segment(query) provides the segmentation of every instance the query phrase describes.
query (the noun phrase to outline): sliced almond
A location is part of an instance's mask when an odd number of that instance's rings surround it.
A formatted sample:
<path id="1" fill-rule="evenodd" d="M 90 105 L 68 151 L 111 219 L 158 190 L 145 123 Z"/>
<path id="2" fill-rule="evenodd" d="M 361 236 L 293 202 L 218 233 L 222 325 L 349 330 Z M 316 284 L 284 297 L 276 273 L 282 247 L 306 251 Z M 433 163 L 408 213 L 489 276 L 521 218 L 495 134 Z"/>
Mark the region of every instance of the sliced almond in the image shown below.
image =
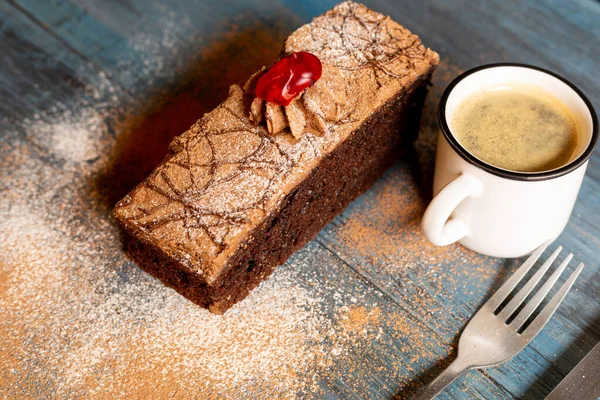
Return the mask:
<path id="1" fill-rule="evenodd" d="M 340 70 L 336 68 L 324 66 L 323 73 L 323 78 L 316 82 L 314 86 L 306 90 L 304 95 L 306 107 L 311 114 L 317 114 L 327 121 L 335 121 L 339 120 L 340 114 L 340 106 L 347 102 L 346 87 L 344 83 L 344 78 Z"/>
<path id="2" fill-rule="evenodd" d="M 263 120 L 264 112 L 265 114 L 264 107 L 264 100 L 260 99 L 261 98 L 256 97 L 251 104 L 249 117 L 250 121 L 256 125 L 260 124 Z"/>
<path id="3" fill-rule="evenodd" d="M 283 110 L 283 107 L 273 103 L 267 101 L 265 104 L 265 115 L 267 127 L 268 132 L 273 135 L 278 133 L 287 127 L 287 120 Z"/>
<path id="4" fill-rule="evenodd" d="M 306 111 L 304 107 L 303 102 L 299 100 L 301 99 L 295 98 L 289 105 L 285 107 L 285 111 L 292 135 L 297 139 L 304 133 L 307 125 L 307 120 Z"/>
<path id="5" fill-rule="evenodd" d="M 327 128 L 326 127 L 325 119 L 320 109 L 311 104 L 310 99 L 308 95 L 303 95 L 302 99 L 304 107 L 307 113 L 307 120 L 308 118 L 307 129 L 309 125 L 312 131 L 318 134 L 325 133 Z"/>

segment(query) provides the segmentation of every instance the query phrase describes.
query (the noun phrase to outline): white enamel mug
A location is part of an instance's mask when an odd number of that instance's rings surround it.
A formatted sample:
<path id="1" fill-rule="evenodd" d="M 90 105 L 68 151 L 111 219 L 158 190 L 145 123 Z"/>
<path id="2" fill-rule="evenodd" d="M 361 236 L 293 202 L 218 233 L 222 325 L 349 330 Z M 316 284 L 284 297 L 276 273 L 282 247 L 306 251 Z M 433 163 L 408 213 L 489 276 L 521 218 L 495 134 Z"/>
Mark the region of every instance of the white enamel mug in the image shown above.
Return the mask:
<path id="1" fill-rule="evenodd" d="M 592 105 L 579 89 L 563 78 L 540 68 L 519 64 L 492 64 L 479 67 L 462 74 L 449 85 L 442 96 L 439 107 L 440 132 L 438 137 L 433 189 L 434 197 L 422 218 L 422 228 L 427 239 L 436 245 L 444 246 L 456 242 L 479 253 L 499 257 L 518 257 L 528 254 L 548 239 L 554 240 L 566 226 L 576 200 L 587 165 L 598 139 L 598 120 Z M 452 135 L 452 116 L 460 103 L 473 93 L 507 84 L 512 85 L 520 83 L 538 86 L 544 91 L 554 94 L 571 110 L 580 131 L 579 142 L 572 157 L 565 165 L 553 170 L 531 173 L 511 171 L 495 167 L 473 156 Z"/>

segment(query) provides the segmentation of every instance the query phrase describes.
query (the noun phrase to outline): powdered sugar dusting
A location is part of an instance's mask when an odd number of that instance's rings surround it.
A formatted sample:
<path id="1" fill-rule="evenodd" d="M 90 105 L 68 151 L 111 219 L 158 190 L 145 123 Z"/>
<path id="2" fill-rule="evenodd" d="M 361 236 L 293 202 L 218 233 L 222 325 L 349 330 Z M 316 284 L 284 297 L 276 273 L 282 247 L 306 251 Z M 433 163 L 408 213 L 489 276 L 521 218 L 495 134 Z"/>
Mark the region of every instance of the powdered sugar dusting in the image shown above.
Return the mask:
<path id="1" fill-rule="evenodd" d="M 144 273 L 131 262 L 123 250 L 120 232 L 110 214 L 110 206 L 89 182 L 108 166 L 117 145 L 108 121 L 118 119 L 122 111 L 119 105 L 127 95 L 114 86 L 103 72 L 99 72 L 97 78 L 85 91 L 89 96 L 69 105 L 59 104 L 20 125 L 26 133 L 24 142 L 5 149 L 1 163 L 3 191 L 0 197 L 0 357 L 0 397 L 60 397 L 110 398 L 125 397 L 158 398 L 193 393 L 203 398 L 254 398 L 258 396 L 292 398 L 318 390 L 315 372 L 326 368 L 332 355 L 338 356 L 346 352 L 344 343 L 350 343 L 350 337 L 334 335 L 339 329 L 326 308 L 323 296 L 327 288 L 316 289 L 302 276 L 303 261 L 279 270 L 226 316 L 215 316 L 193 304 Z M 138 50 L 153 54 L 153 47 L 137 38 Z M 332 354 L 327 344 L 334 341 L 337 350 Z M 167 60 L 163 59 L 147 68 L 158 68 Z M 163 45 L 168 46 L 172 40 L 167 37 Z M 337 303 L 345 303 L 342 295 Z"/>
<path id="2" fill-rule="evenodd" d="M 143 394 L 147 379 L 153 379 L 158 390 L 218 394 L 231 398 L 251 397 L 256 385 L 268 380 L 271 394 L 284 393 L 291 398 L 299 390 L 313 385 L 309 371 L 324 360 L 327 329 L 334 323 L 323 315 L 321 295 L 297 284 L 300 267 L 282 269 L 262 285 L 243 303 L 224 316 L 215 316 L 191 303 L 142 272 L 129 262 L 119 248 L 118 232 L 107 213 L 90 215 L 96 230 L 86 220 L 80 225 L 82 215 L 93 212 L 84 191 L 85 175 L 71 174 L 71 190 L 61 193 L 62 202 L 47 202 L 41 197 L 28 197 L 16 190 L 0 201 L 0 246 L 2 279 L 0 302 L 3 318 L 0 328 L 0 353 L 17 353 L 10 365 L 15 374 L 25 373 L 32 363 L 40 365 L 40 374 L 49 376 L 56 383 L 48 388 L 55 395 L 62 397 L 89 395 L 98 398 L 122 396 L 128 393 Z M 50 167 L 41 164 L 16 165 L 16 179 L 9 182 L 12 187 Z M 10 393 L 17 390 L 18 381 L 8 380 L 1 385 Z M 46 182 L 47 189 L 57 182 Z"/>
<path id="3" fill-rule="evenodd" d="M 160 302 L 160 314 L 155 302 L 138 302 L 132 310 L 132 298 L 144 296 L 159 288 L 131 285 L 112 295 L 88 317 L 109 327 L 125 323 L 132 317 L 139 320 L 128 329 L 133 333 L 124 338 L 119 330 L 93 329 L 84 344 L 65 355 L 64 363 L 65 388 L 84 385 L 98 394 L 117 394 L 112 391 L 137 392 L 141 389 L 128 387 L 123 377 L 130 374 L 151 376 L 158 380 L 158 386 L 173 388 L 174 384 L 181 390 L 205 393 L 221 393 L 233 395 L 237 387 L 242 392 L 252 386 L 254 382 L 269 381 L 274 393 L 289 391 L 291 396 L 300 379 L 291 372 L 302 375 L 314 362 L 320 340 L 319 317 L 314 311 L 320 300 L 312 297 L 304 290 L 293 286 L 293 272 L 287 271 L 277 275 L 252 295 L 245 304 L 222 317 L 215 317 L 174 295 L 165 296 Z M 112 368 L 118 369 L 96 385 L 85 379 L 95 372 Z M 197 380 L 189 377 L 190 371 L 197 377 L 203 378 Z M 117 314 L 113 310 L 127 310 Z"/>
<path id="4" fill-rule="evenodd" d="M 82 110 L 82 115 L 75 116 L 71 110 L 64 111 L 60 117 L 51 124 L 44 122 L 36 121 L 28 127 L 29 132 L 33 134 L 36 142 L 47 150 L 49 154 L 63 160 L 76 163 L 96 159 L 103 153 L 102 144 L 97 141 L 98 131 L 104 129 L 104 122 L 101 115 L 93 109 Z"/>
<path id="5" fill-rule="evenodd" d="M 307 89 L 306 97 L 316 96 L 312 106 L 314 114 L 331 114 L 323 124 L 327 126 L 322 135 L 304 134 L 295 141 L 287 128 L 271 136 L 265 126 L 251 124 L 244 96 L 254 97 L 254 93 L 246 93 L 239 85 L 233 85 L 226 101 L 203 118 L 187 132 L 175 139 L 171 147 L 172 156 L 159 165 L 146 180 L 128 194 L 115 208 L 115 214 L 121 223 L 145 242 L 153 245 L 170 258 L 201 275 L 210 286 L 221 278 L 229 259 L 252 230 L 260 226 L 266 217 L 277 210 L 282 200 L 301 183 L 325 156 L 346 140 L 358 126 L 380 107 L 430 73 L 432 65 L 437 64 L 438 56 L 424 47 L 418 38 L 389 19 L 357 3 L 345 2 L 294 32 L 286 41 L 286 52 L 311 51 L 330 64 L 323 71 L 323 77 L 311 88 Z M 332 35 L 339 35 L 342 46 L 338 49 L 331 47 L 335 41 L 329 41 Z M 233 152 L 230 137 L 236 137 L 237 144 Z M 356 47 L 359 40 L 367 41 L 362 47 Z"/>
<path id="6" fill-rule="evenodd" d="M 304 251 L 259 286 L 250 296 L 223 316 L 215 316 L 193 304 L 142 271 L 130 260 L 104 194 L 93 181 L 107 169 L 119 146 L 119 133 L 111 123 L 126 114 L 128 94 L 112 83 L 108 75 L 98 71 L 97 79 L 82 90 L 87 94 L 73 104 L 61 104 L 22 123 L 24 139 L 1 148 L 0 253 L 0 398 L 170 398 L 235 399 L 320 397 L 319 382 L 329 379 L 333 365 L 351 366 L 362 343 L 368 344 L 382 335 L 381 327 L 374 327 L 383 317 L 373 294 L 362 286 L 350 293 L 348 279 L 329 253 L 315 246 Z M 167 76 L 170 54 L 159 49 L 151 39 L 141 34 L 131 42 L 134 49 L 149 56 L 143 60 L 147 73 L 159 80 Z M 173 46 L 186 29 L 186 21 L 174 21 L 165 12 L 163 48 Z M 320 157 L 319 150 L 307 139 L 293 157 Z M 330 276 L 321 276 L 323 270 L 336 272 Z"/>

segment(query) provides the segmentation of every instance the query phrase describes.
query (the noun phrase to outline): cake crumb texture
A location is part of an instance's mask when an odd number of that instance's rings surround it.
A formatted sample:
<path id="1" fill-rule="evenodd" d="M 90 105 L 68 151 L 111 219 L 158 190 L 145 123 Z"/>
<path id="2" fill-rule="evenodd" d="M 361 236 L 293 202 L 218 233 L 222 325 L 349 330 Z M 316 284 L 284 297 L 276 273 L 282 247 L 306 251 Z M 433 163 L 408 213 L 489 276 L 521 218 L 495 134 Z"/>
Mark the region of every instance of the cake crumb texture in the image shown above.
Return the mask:
<path id="1" fill-rule="evenodd" d="M 249 111 L 244 103 L 244 92 L 241 86 L 233 85 L 227 100 L 205 116 L 171 143 L 169 155 L 145 180 L 115 206 L 115 215 L 128 231 L 176 262 L 211 286 L 220 284 L 229 268 L 238 268 L 228 262 L 252 231 L 260 226 L 269 215 L 276 212 L 284 198 L 306 179 L 319 163 L 383 106 L 404 91 L 410 93 L 417 82 L 430 75 L 439 58 L 436 53 L 426 48 L 416 36 L 390 19 L 357 3 L 344 2 L 292 33 L 285 43 L 285 53 L 308 50 L 321 59 L 324 65 L 322 78 L 307 92 L 316 91 L 328 95 L 314 100 L 324 105 L 335 103 L 336 114 L 326 119 L 324 134 L 306 133 L 296 140 L 287 130 L 275 135 L 269 134 L 265 126 L 252 124 L 249 119 Z M 335 92 L 340 96 L 327 96 Z"/>
<path id="2" fill-rule="evenodd" d="M 9 128 L 0 144 L 0 398 L 17 399 L 127 398 L 268 399 L 373 397 L 371 384 L 390 397 L 420 383 L 417 377 L 447 353 L 457 326 L 442 304 L 430 301 L 431 297 L 460 291 L 467 276 L 478 300 L 495 280 L 498 269 L 484 268 L 473 275 L 471 264 L 485 265 L 486 260 L 455 245 L 442 250 L 428 244 L 417 229 L 424 202 L 419 189 L 430 182 L 435 139 L 435 104 L 442 88 L 460 71 L 444 63 L 427 103 L 417 150 L 419 161 L 402 162 L 387 173 L 363 199 L 348 210 L 243 301 L 221 317 L 196 306 L 138 268 L 132 260 L 140 248 L 126 239 L 111 214 L 112 205 L 160 160 L 169 140 L 162 135 L 177 126 L 217 105 L 227 94 L 229 83 L 243 79 L 277 54 L 287 30 L 258 22 L 249 29 L 234 27 L 209 44 L 187 34 L 194 22 L 172 18 L 165 9 L 159 37 L 141 33 L 132 38 L 130 46 L 140 54 L 144 75 L 158 82 L 183 69 L 183 64 L 169 64 L 178 46 L 191 46 L 204 55 L 191 76 L 195 86 L 177 91 L 149 106 L 138 102 L 101 72 L 94 72 L 77 99 L 23 119 Z M 386 291 L 405 300 L 403 309 L 343 263 L 356 262 L 364 274 L 382 271 L 388 275 Z M 428 292 L 416 291 L 418 279 L 426 279 Z M 294 27 L 299 23 L 290 17 L 281 24 Z"/>

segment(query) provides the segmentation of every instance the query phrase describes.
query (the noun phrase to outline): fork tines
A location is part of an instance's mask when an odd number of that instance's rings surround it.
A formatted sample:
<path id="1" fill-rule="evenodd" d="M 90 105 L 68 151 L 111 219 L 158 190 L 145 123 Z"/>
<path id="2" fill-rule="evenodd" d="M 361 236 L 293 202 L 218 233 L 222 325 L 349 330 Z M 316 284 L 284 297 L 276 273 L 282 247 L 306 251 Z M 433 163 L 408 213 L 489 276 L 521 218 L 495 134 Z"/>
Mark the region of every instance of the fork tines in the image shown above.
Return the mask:
<path id="1" fill-rule="evenodd" d="M 551 241 L 547 241 L 536 250 L 532 254 L 523 264 L 498 290 L 485 305 L 491 308 L 496 315 L 499 310 L 498 317 L 506 322 L 522 304 L 528 296 L 538 284 L 561 252 L 562 247 L 558 247 L 554 252 L 506 305 L 499 311 L 500 307 L 514 289 L 523 279 L 549 245 Z M 516 330 L 520 332 L 528 320 L 550 291 L 566 268 L 574 254 L 569 254 L 556 270 L 538 291 L 509 324 Z M 526 329 L 522 331 L 523 336 L 533 337 L 540 331 L 556 310 L 577 278 L 585 264 L 581 263 L 543 309 Z"/>

